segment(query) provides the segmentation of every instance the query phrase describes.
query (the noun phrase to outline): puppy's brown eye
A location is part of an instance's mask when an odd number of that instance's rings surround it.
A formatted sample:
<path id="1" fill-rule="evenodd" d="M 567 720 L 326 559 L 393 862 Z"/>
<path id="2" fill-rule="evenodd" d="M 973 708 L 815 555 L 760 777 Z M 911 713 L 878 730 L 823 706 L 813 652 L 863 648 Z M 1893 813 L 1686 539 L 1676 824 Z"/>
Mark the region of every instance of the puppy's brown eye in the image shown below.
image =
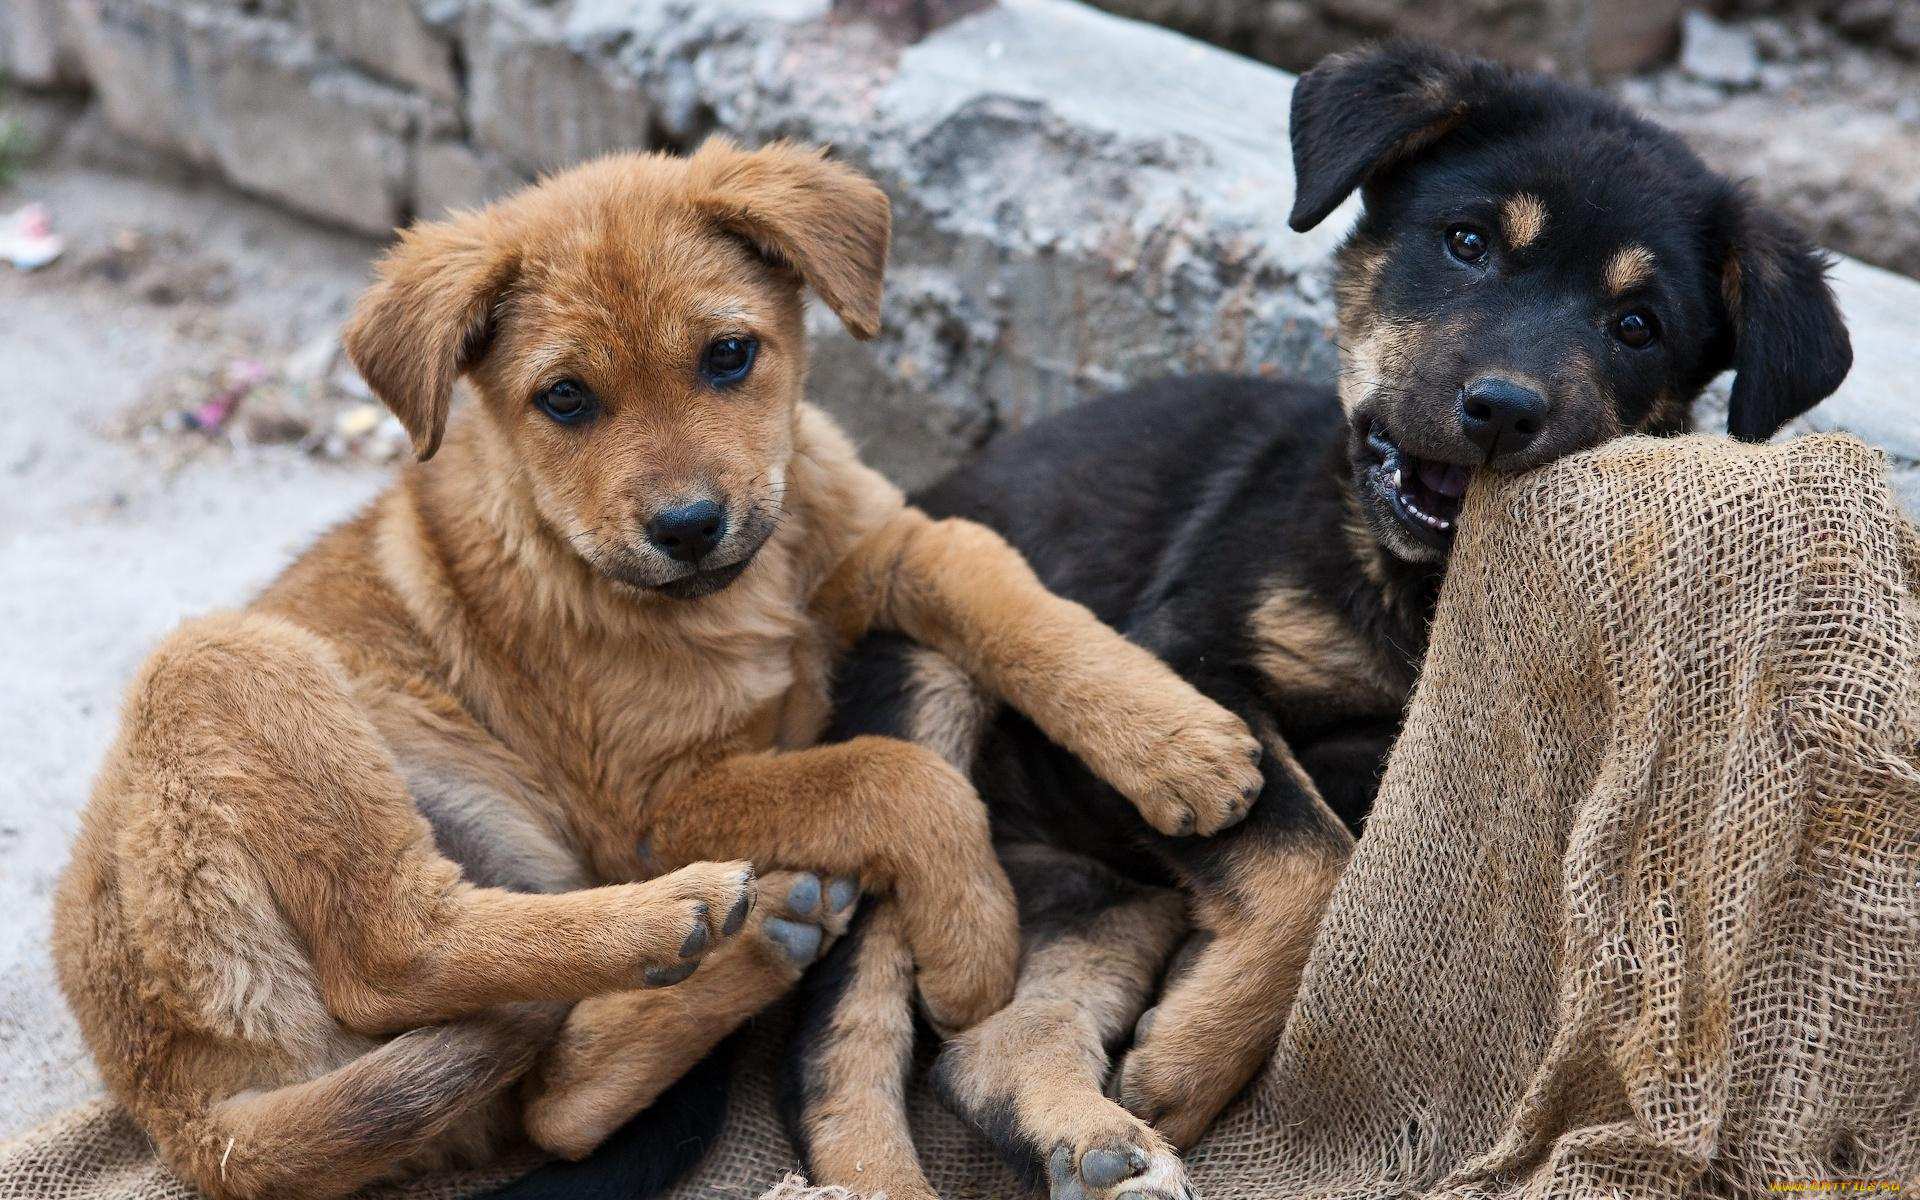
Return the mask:
<path id="1" fill-rule="evenodd" d="M 1461 262 L 1476 264 L 1484 260 L 1488 252 L 1487 239 L 1482 232 L 1469 226 L 1454 226 L 1447 231 L 1446 244 L 1450 254 Z"/>
<path id="2" fill-rule="evenodd" d="M 757 341 L 746 337 L 725 337 L 708 344 L 703 356 L 700 370 L 707 383 L 717 387 L 730 387 L 744 380 L 750 371 L 757 353 Z"/>
<path id="3" fill-rule="evenodd" d="M 540 391 L 535 397 L 535 405 L 548 417 L 558 423 L 569 425 L 579 424 L 591 418 L 597 410 L 597 401 L 592 392 L 579 382 L 572 380 L 563 380 Z"/>
<path id="4" fill-rule="evenodd" d="M 1631 348 L 1640 349 L 1650 345 L 1658 338 L 1659 330 L 1657 322 L 1651 314 L 1635 311 L 1621 317 L 1615 322 L 1614 333 L 1618 341 Z"/>

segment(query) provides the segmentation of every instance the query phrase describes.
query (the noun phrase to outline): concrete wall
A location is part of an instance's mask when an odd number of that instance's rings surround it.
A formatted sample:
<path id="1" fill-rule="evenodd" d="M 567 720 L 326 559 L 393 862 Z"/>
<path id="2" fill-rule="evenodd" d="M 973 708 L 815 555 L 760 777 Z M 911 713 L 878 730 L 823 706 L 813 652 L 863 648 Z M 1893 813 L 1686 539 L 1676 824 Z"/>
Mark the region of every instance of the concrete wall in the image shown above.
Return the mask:
<path id="1" fill-rule="evenodd" d="M 1116 385 L 1167 371 L 1219 369 L 1332 378 L 1328 254 L 1348 220 L 1343 213 L 1305 237 L 1284 226 L 1293 186 L 1285 135 L 1291 76 L 1192 40 L 1061 0 L 1006 0 L 910 41 L 893 22 L 828 10 L 826 0 L 559 0 L 0 0 L 0 63 L 28 84 L 89 86 L 119 131 L 294 209 L 331 222 L 378 233 L 412 217 L 478 203 L 541 170 L 616 147 L 689 145 L 718 130 L 755 143 L 782 136 L 824 142 L 883 182 L 897 207 L 885 329 L 876 346 L 859 348 L 817 313 L 815 393 L 860 432 L 875 459 L 909 482 L 923 480 L 993 434 Z M 1857 429 L 1896 453 L 1911 500 L 1920 503 L 1920 355 L 1908 333 L 1920 285 L 1849 263 L 1838 277 L 1861 352 L 1853 380 L 1815 419 Z"/>

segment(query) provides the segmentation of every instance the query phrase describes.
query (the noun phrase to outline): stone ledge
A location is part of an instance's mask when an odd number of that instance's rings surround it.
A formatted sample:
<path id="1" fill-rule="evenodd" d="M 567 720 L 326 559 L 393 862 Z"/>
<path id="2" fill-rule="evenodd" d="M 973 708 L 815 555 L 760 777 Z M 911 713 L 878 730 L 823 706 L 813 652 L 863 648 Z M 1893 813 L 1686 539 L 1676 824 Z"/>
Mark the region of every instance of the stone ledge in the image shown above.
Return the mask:
<path id="1" fill-rule="evenodd" d="M 1061 0 L 1005 0 L 905 45 L 879 26 L 830 11 L 825 0 L 740 0 L 721 7 L 684 0 L 483 0 L 409 8 L 391 44 L 369 45 L 364 0 L 309 26 L 319 0 L 269 6 L 278 16 L 246 15 L 208 0 L 20 0 L 0 18 L 0 52 L 44 66 L 77 62 L 124 133 L 215 170 L 239 186 L 330 221 L 379 232 L 411 215 L 481 202 L 542 169 L 614 147 L 686 146 L 717 130 L 754 144 L 782 136 L 822 142 L 883 182 L 897 208 L 885 330 L 873 348 L 858 347 L 816 312 L 815 393 L 867 439 L 874 459 L 910 484 L 928 478 L 991 435 L 1120 384 L 1171 370 L 1223 369 L 1331 379 L 1329 259 L 1352 209 L 1303 237 L 1285 227 L 1293 183 L 1286 135 L 1291 76 L 1178 35 Z M 1891 451 L 1910 505 L 1920 506 L 1920 367 L 1908 328 L 1920 304 L 1920 283 L 1845 262 L 1835 276 L 1860 349 L 1853 377 L 1809 424 L 1853 429 Z"/>

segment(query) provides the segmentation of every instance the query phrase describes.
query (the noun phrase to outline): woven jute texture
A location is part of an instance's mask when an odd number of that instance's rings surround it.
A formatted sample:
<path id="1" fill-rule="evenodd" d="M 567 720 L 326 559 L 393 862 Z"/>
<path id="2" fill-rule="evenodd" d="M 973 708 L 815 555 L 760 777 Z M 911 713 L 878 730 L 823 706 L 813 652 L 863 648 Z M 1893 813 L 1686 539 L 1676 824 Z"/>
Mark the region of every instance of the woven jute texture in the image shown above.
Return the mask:
<path id="1" fill-rule="evenodd" d="M 1920 1187 L 1920 598 L 1920 537 L 1892 505 L 1877 453 L 1846 437 L 1814 437 L 1771 448 L 1704 438 L 1623 441 L 1520 477 L 1474 484 L 1421 679 L 1366 833 L 1334 895 L 1284 1035 L 1267 1072 L 1188 1159 L 1208 1200 L 1293 1198 L 1708 1197 L 1765 1195 L 1772 1185 L 1884 1180 Z M 129 1121 L 102 1104 L 0 1148 L 0 1200 L 183 1200 Z M 773 1114 L 768 1065 L 781 1035 L 769 1019 L 745 1054 L 729 1129 L 675 1199 L 758 1196 L 795 1165 Z M 909 1099 L 929 1176 L 945 1197 L 1022 1197 L 1028 1193 L 918 1084 Z M 461 1197 L 485 1181 L 472 1176 L 383 1192 L 383 1199 Z M 786 1179 L 778 1200 L 848 1200 Z"/>

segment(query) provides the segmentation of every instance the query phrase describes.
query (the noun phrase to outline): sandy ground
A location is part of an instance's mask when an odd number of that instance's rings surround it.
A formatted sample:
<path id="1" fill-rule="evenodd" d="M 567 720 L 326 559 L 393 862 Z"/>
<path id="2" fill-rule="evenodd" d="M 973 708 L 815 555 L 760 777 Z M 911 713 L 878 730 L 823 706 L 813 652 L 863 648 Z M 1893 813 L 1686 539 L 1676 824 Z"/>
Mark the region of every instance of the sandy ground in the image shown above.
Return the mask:
<path id="1" fill-rule="evenodd" d="M 51 895 L 93 775 L 113 732 L 121 691 L 153 643 L 183 617 L 242 602 L 322 529 L 368 500 L 386 477 L 385 469 L 328 461 L 288 445 L 251 448 L 193 444 L 199 433 L 143 438 L 127 431 L 130 414 L 155 404 L 154 380 L 203 373 L 242 346 L 272 361 L 335 325 L 363 283 L 373 243 L 320 230 L 226 192 L 65 168 L 26 174 L 0 195 L 0 212 L 29 199 L 50 203 L 71 247 L 60 265 L 26 276 L 0 264 L 0 365 L 9 419 L 0 439 L 0 932 L 0 1137 L 92 1094 L 98 1083 L 57 994 L 46 947 Z M 145 247 L 135 270 L 119 270 L 118 245 Z"/>

